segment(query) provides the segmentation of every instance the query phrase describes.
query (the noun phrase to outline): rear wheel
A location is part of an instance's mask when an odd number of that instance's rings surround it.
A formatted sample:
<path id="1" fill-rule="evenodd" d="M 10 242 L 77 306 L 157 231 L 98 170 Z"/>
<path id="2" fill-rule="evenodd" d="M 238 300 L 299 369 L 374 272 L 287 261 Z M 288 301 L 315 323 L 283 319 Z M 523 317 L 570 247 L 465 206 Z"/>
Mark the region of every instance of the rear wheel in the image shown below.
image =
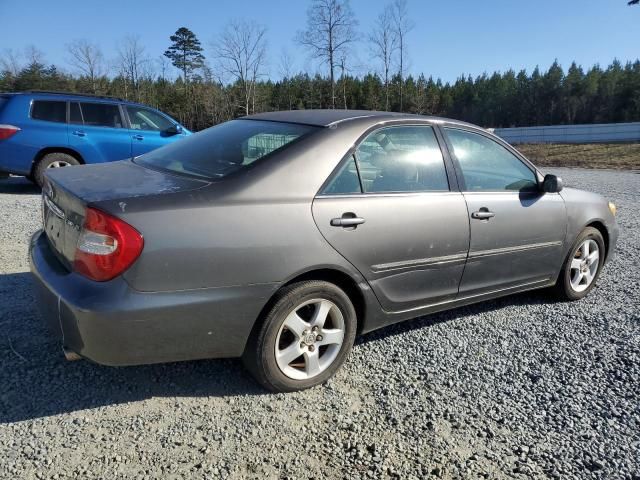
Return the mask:
<path id="1" fill-rule="evenodd" d="M 566 260 L 555 287 L 556 293 L 562 298 L 570 300 L 577 300 L 586 296 L 594 286 L 604 262 L 605 252 L 604 241 L 601 233 L 593 227 L 587 227 L 578 237 L 574 243 Z"/>
<path id="2" fill-rule="evenodd" d="M 80 165 L 80 162 L 74 157 L 68 154 L 60 152 L 55 152 L 44 155 L 35 166 L 33 179 L 41 188 L 44 181 L 44 175 L 47 169 L 54 168 L 61 168 L 69 166 Z"/>
<path id="3" fill-rule="evenodd" d="M 333 375 L 345 361 L 352 347 L 356 331 L 356 314 L 353 306 L 347 295 L 338 287 L 330 283 L 322 281 L 305 281 L 288 286 L 278 293 L 274 304 L 252 336 L 243 356 L 244 364 L 258 382 L 272 391 L 285 392 L 305 389 L 323 383 Z"/>

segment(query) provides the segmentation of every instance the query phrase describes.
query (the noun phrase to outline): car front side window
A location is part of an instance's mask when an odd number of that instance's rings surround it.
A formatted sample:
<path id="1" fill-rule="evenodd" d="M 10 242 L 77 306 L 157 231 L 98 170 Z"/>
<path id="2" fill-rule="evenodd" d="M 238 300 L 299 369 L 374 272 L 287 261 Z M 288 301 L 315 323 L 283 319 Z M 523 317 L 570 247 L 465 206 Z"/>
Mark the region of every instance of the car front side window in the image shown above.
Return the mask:
<path id="1" fill-rule="evenodd" d="M 126 107 L 130 122 L 131 128 L 133 130 L 154 131 L 158 131 L 160 132 L 165 131 L 174 126 L 174 124 L 168 119 L 162 115 L 149 109 L 132 106 L 128 106 Z"/>
<path id="2" fill-rule="evenodd" d="M 530 191 L 537 190 L 537 181 L 535 173 L 518 158 L 497 142 L 480 134 L 453 128 L 444 129 L 453 148 L 454 154 L 458 161 L 463 175 L 466 191 Z"/>

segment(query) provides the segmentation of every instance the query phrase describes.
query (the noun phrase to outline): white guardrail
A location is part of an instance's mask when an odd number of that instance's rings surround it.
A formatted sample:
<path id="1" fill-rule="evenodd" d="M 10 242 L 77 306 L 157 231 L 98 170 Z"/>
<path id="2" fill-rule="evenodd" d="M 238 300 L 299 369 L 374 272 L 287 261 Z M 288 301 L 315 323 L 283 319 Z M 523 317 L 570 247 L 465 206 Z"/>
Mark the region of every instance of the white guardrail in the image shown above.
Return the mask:
<path id="1" fill-rule="evenodd" d="M 548 126 L 505 128 L 489 129 L 509 143 L 517 144 L 522 143 L 592 143 L 625 142 L 640 142 L 640 122 L 632 123 L 594 124 Z"/>

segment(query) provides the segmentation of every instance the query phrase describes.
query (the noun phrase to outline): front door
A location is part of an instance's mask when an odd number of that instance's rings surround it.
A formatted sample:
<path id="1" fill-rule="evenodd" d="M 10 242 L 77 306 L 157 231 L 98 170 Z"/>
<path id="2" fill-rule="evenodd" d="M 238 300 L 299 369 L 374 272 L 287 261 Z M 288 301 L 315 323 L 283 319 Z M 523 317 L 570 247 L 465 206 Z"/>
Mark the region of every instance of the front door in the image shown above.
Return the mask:
<path id="1" fill-rule="evenodd" d="M 545 284 L 554 278 L 562 261 L 563 243 L 566 232 L 567 216 L 563 198 L 557 193 L 543 193 L 538 187 L 538 180 L 535 171 L 504 146 L 487 136 L 467 130 L 455 128 L 443 128 L 462 175 L 462 189 L 468 206 L 470 227 L 470 243 L 469 256 L 460 287 L 460 297 L 525 285 Z"/>
<path id="2" fill-rule="evenodd" d="M 357 149 L 355 155 L 345 159 L 340 169 L 314 201 L 313 214 L 317 225 L 328 242 L 361 272 L 368 281 L 385 311 L 399 312 L 455 298 L 463 271 L 468 249 L 469 227 L 466 205 L 462 193 L 450 190 L 444 159 L 433 129 L 429 126 L 402 125 L 382 128 L 368 135 Z"/>
<path id="3" fill-rule="evenodd" d="M 173 142 L 185 136 L 180 133 L 170 133 L 170 128 L 175 127 L 175 123 L 161 114 L 153 110 L 139 106 L 127 105 L 125 107 L 128 115 L 130 126 L 131 142 L 132 153 L 134 157 L 138 156 Z"/>

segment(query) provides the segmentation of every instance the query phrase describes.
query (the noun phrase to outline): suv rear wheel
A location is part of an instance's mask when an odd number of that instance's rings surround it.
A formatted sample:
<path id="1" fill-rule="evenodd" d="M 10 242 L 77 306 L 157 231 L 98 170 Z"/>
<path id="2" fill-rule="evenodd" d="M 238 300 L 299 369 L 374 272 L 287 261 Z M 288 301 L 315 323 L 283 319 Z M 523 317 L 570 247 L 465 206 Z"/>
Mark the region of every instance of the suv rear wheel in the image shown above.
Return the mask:
<path id="1" fill-rule="evenodd" d="M 34 179 L 37 184 L 42 187 L 44 180 L 45 171 L 50 168 L 61 168 L 71 166 L 80 165 L 80 162 L 74 157 L 68 154 L 61 152 L 55 152 L 44 155 L 37 163 L 34 170 Z"/>

